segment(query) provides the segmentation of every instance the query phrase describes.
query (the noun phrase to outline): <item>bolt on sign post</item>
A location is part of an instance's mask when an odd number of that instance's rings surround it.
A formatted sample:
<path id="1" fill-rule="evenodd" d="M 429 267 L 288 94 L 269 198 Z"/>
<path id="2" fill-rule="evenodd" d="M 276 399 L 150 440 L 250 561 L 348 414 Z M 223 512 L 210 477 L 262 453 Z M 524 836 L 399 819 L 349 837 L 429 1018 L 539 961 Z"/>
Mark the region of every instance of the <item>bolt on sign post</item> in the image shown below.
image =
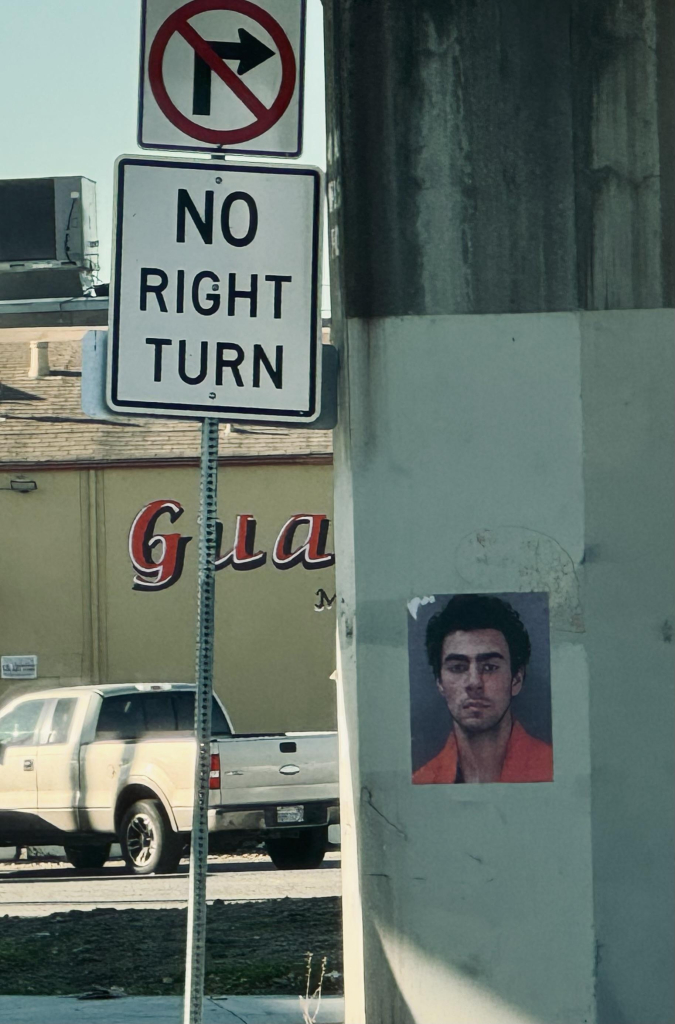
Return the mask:
<path id="1" fill-rule="evenodd" d="M 305 21 L 305 0 L 263 0 L 259 3 L 241 0 L 143 0 L 138 137 L 140 148 L 183 150 L 223 150 L 279 156 L 299 156 L 302 149 L 302 127 Z"/>

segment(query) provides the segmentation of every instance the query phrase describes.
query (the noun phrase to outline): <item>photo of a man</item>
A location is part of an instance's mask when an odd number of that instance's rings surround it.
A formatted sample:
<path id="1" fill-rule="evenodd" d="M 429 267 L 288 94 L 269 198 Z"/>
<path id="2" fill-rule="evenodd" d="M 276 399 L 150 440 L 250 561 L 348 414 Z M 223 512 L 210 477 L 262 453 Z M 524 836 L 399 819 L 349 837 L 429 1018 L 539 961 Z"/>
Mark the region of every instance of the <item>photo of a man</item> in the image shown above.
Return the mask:
<path id="1" fill-rule="evenodd" d="M 543 738 L 528 730 L 518 713 L 518 698 L 526 684 L 526 676 L 532 656 L 532 645 L 528 631 L 519 613 L 503 595 L 459 594 L 451 597 L 428 599 L 424 614 L 411 627 L 411 698 L 421 692 L 437 729 L 438 725 L 431 701 L 413 675 L 415 660 L 413 647 L 424 626 L 424 645 L 428 667 L 423 684 L 428 688 L 432 677 L 438 694 L 450 717 L 450 730 L 440 750 L 420 764 L 415 765 L 422 744 L 415 744 L 416 734 L 424 724 L 413 703 L 413 784 L 426 784 L 551 782 L 553 778 L 553 754 L 550 736 Z M 546 702 L 550 721 L 550 682 L 542 667 L 549 653 L 546 645 L 546 658 L 539 658 L 537 703 Z M 508 595 L 541 615 L 542 606 L 547 613 L 546 594 Z M 447 602 L 436 612 L 439 601 Z M 529 717 L 536 723 L 531 708 Z"/>

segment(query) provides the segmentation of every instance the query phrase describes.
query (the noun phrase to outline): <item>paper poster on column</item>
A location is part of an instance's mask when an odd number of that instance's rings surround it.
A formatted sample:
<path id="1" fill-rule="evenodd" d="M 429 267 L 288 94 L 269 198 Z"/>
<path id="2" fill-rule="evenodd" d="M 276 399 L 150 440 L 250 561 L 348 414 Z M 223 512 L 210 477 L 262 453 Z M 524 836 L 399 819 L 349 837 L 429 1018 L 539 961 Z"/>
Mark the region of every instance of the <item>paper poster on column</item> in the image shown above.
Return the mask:
<path id="1" fill-rule="evenodd" d="M 411 719 L 412 781 L 415 785 L 473 783 L 544 783 L 553 781 L 549 614 L 547 593 L 431 594 L 408 602 L 408 636 Z"/>

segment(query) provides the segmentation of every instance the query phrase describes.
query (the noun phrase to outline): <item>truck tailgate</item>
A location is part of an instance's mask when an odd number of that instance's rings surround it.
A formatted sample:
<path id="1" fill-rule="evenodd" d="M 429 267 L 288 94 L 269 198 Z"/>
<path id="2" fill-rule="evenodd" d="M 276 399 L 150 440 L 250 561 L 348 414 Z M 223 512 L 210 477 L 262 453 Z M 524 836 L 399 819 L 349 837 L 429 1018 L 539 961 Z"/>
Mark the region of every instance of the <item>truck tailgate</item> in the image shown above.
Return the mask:
<path id="1" fill-rule="evenodd" d="M 221 789 L 211 793 L 210 803 L 230 807 L 317 801 L 335 801 L 338 796 L 337 762 L 338 756 L 337 733 L 291 733 L 279 736 L 259 737 L 235 736 L 213 740 L 220 755 Z"/>

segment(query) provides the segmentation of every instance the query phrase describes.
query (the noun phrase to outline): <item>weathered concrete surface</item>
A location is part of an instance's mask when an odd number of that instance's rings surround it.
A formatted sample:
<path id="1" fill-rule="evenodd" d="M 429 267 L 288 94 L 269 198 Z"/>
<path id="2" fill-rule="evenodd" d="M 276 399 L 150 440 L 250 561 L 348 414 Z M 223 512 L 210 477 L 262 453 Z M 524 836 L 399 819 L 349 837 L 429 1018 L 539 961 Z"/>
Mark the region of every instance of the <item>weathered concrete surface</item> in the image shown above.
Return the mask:
<path id="1" fill-rule="evenodd" d="M 586 543 L 583 604 L 586 629 L 584 640 L 590 668 L 591 778 L 598 1016 L 602 1024 L 657 1024 L 673 1021 L 673 922 L 675 918 L 673 891 L 674 718 L 673 695 L 673 472 L 673 344 L 675 320 L 672 309 L 640 312 L 585 314 L 582 319 L 582 397 L 584 412 Z"/>
<path id="2" fill-rule="evenodd" d="M 415 595 L 467 591 L 464 539 L 479 530 L 551 537 L 579 571 L 584 549 L 579 323 L 577 314 L 527 315 L 387 318 L 363 324 L 350 320 L 348 357 L 349 419 L 341 421 L 337 492 L 350 484 L 351 497 L 336 518 L 343 683 L 348 725 L 359 756 L 352 759 L 352 788 L 356 795 L 365 962 L 365 1003 L 367 1024 L 512 1024 L 533 1021 L 567 1024 L 594 1021 L 594 961 L 588 720 L 588 673 L 578 625 L 563 618 L 551 637 L 555 781 L 553 785 L 477 786 L 411 786 L 406 603 Z M 512 544 L 494 567 L 481 565 L 483 590 L 530 590 L 519 544 Z M 535 587 L 554 591 L 560 577 L 558 560 L 543 562 Z M 345 903 L 346 947 L 361 923 Z M 347 988 L 347 1024 L 363 1022 Z M 345 542 L 353 527 L 353 557 Z"/>
<path id="3" fill-rule="evenodd" d="M 346 315 L 365 316 L 659 307 L 673 302 L 673 137 L 675 75 L 671 0 L 563 0 L 543 4 L 537 0 L 419 0 L 415 4 L 389 0 L 324 0 L 329 19 L 330 89 L 329 155 L 339 161 Z"/>
<path id="4" fill-rule="evenodd" d="M 341 515 L 337 517 L 342 702 L 351 745 L 349 794 L 354 800 L 359 842 L 344 859 L 350 902 L 345 904 L 346 949 L 364 943 L 367 1024 L 475 1024 L 535 1021 L 545 1024 L 663 1024 L 672 1020 L 672 722 L 672 454 L 672 310 L 491 317 L 410 317 L 349 323 L 346 367 L 349 401 L 336 451 Z M 555 779 L 553 786 L 411 787 L 405 606 L 413 595 L 473 590 L 549 590 L 552 609 L 552 670 Z M 561 575 L 561 560 L 546 556 L 532 569 L 527 547 L 515 541 L 536 534 L 554 541 L 544 551 L 565 552 L 573 572 Z M 466 543 L 479 530 L 482 536 L 507 537 L 493 562 Z M 347 1024 L 365 1019 L 353 997 L 347 972 Z M 580 590 L 561 584 L 561 578 L 581 582 Z"/>
<path id="5" fill-rule="evenodd" d="M 672 1024 L 672 954 L 672 758 L 672 649 L 671 528 L 672 418 L 662 419 L 672 395 L 672 361 L 663 355 L 673 339 L 673 297 L 673 9 L 669 0 L 563 0 L 546 4 L 510 0 L 327 0 L 329 229 L 333 269 L 333 332 L 341 357 L 341 402 L 335 449 L 341 717 L 350 732 L 341 753 L 347 790 L 343 875 L 350 897 L 345 906 L 346 1021 L 355 1024 Z M 474 591 L 543 590 L 550 595 L 555 780 L 549 786 L 411 786 L 406 604 L 415 595 Z"/>

